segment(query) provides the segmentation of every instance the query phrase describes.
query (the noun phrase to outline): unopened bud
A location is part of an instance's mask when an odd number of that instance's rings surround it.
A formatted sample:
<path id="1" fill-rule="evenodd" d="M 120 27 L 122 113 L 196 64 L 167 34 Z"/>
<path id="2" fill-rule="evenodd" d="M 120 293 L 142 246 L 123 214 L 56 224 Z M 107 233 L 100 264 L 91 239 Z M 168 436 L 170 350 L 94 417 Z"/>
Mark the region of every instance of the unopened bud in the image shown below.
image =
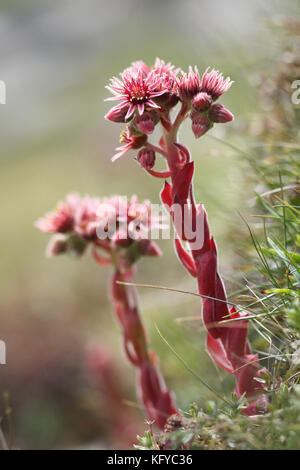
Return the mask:
<path id="1" fill-rule="evenodd" d="M 69 237 L 68 244 L 68 251 L 70 251 L 73 255 L 78 257 L 82 255 L 84 252 L 88 244 L 87 241 L 80 237 L 76 235 L 72 235 Z"/>
<path id="2" fill-rule="evenodd" d="M 50 240 L 46 249 L 46 256 L 49 257 L 55 256 L 66 252 L 68 248 L 68 243 L 67 238 L 63 235 L 58 234 L 53 236 Z"/>
<path id="3" fill-rule="evenodd" d="M 113 241 L 115 245 L 122 247 L 126 247 L 130 245 L 132 242 L 133 241 L 129 238 L 128 231 L 124 229 L 120 229 L 116 231 L 112 238 L 112 242 Z"/>
<path id="4" fill-rule="evenodd" d="M 134 124 L 135 126 L 141 133 L 146 134 L 151 134 L 154 130 L 155 124 L 150 114 L 146 112 L 142 115 L 137 115 L 134 120 Z"/>
<path id="5" fill-rule="evenodd" d="M 137 157 L 138 162 L 140 163 L 143 168 L 148 169 L 152 169 L 155 163 L 156 158 L 155 153 L 152 149 L 146 148 L 144 148 L 140 150 Z"/>
<path id="6" fill-rule="evenodd" d="M 192 101 L 192 106 L 194 110 L 198 112 L 202 112 L 207 111 L 210 107 L 212 103 L 212 97 L 208 94 L 205 92 L 198 92 L 194 97 Z"/>
<path id="7" fill-rule="evenodd" d="M 161 256 L 162 254 L 161 250 L 160 249 L 156 243 L 151 240 L 147 239 L 142 239 L 137 242 L 138 250 L 141 255 L 150 256 Z"/>
<path id="8" fill-rule="evenodd" d="M 211 125 L 210 120 L 205 116 L 200 116 L 202 115 L 195 117 L 192 121 L 192 130 L 196 138 L 198 138 L 204 134 L 210 129 Z"/>
<path id="9" fill-rule="evenodd" d="M 227 109 L 222 105 L 220 104 L 215 104 L 210 108 L 209 113 L 209 117 L 213 122 L 218 123 L 224 123 L 232 121 L 234 119 L 234 115 Z"/>
<path id="10" fill-rule="evenodd" d="M 115 122 L 125 122 L 125 117 L 127 113 L 128 109 L 128 107 L 126 106 L 118 109 L 114 108 L 113 108 L 105 115 L 105 119 Z"/>

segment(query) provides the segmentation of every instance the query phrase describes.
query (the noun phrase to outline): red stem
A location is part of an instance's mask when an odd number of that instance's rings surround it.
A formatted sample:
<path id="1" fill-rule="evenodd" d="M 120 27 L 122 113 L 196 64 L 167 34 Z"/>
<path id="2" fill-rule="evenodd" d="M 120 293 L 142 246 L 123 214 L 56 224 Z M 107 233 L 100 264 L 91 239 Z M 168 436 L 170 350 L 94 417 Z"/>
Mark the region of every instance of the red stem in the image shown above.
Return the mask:
<path id="1" fill-rule="evenodd" d="M 149 351 L 144 327 L 140 317 L 136 290 L 134 286 L 119 284 L 120 281 L 127 282 L 132 279 L 133 272 L 130 270 L 124 273 L 116 270 L 111 281 L 111 296 L 116 316 L 123 330 L 124 349 L 128 359 L 138 370 L 138 393 L 141 400 L 144 405 L 149 418 L 154 421 L 159 428 L 163 429 L 168 417 L 178 413 L 173 402 L 173 398 L 170 392 L 166 387 L 160 372 L 154 362 L 154 354 Z"/>

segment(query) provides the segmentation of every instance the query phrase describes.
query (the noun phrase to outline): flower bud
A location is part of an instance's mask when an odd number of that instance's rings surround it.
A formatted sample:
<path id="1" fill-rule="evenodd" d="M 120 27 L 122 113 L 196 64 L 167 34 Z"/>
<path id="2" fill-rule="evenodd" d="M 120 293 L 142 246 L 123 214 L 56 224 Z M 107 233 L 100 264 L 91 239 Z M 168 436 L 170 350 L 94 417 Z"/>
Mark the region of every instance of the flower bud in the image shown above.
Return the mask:
<path id="1" fill-rule="evenodd" d="M 53 236 L 50 240 L 46 249 L 46 256 L 49 257 L 55 256 L 66 252 L 68 248 L 68 242 L 66 237 L 62 235 L 58 234 Z"/>
<path id="2" fill-rule="evenodd" d="M 194 110 L 198 112 L 202 112 L 207 111 L 210 107 L 212 103 L 212 97 L 208 94 L 205 92 L 198 92 L 194 97 L 192 101 L 192 106 Z"/>
<path id="3" fill-rule="evenodd" d="M 178 104 L 179 98 L 176 93 L 171 93 L 167 92 L 169 93 L 165 93 L 157 98 L 156 101 L 157 104 L 161 107 L 166 110 L 169 110 Z"/>
<path id="4" fill-rule="evenodd" d="M 143 134 L 151 134 L 154 130 L 155 124 L 150 114 L 146 112 L 142 115 L 137 115 L 134 120 L 134 126 Z"/>
<path id="5" fill-rule="evenodd" d="M 131 66 L 127 69 L 125 69 L 124 73 L 128 72 L 133 76 L 138 76 L 140 73 L 144 79 L 145 78 L 146 78 L 150 72 L 150 70 L 148 66 L 141 60 L 139 60 L 134 62 L 133 62 Z"/>
<path id="6" fill-rule="evenodd" d="M 84 252 L 88 244 L 88 242 L 82 238 L 76 235 L 71 235 L 69 236 L 68 245 L 68 251 L 73 255 L 77 257 L 81 256 Z"/>
<path id="7" fill-rule="evenodd" d="M 209 113 L 209 117 L 213 122 L 218 123 L 224 123 L 232 121 L 234 119 L 234 115 L 227 109 L 222 105 L 220 104 L 215 104 L 210 108 Z"/>
<path id="8" fill-rule="evenodd" d="M 151 240 L 147 239 L 142 239 L 137 242 L 138 249 L 140 254 L 147 256 L 161 256 L 162 254 L 161 250 L 160 249 L 156 243 Z"/>
<path id="9" fill-rule="evenodd" d="M 125 117 L 127 113 L 128 109 L 128 106 L 124 106 L 126 107 L 118 108 L 120 109 L 113 108 L 105 115 L 105 119 L 115 122 L 125 122 Z"/>
<path id="10" fill-rule="evenodd" d="M 129 246 L 132 242 L 133 241 L 129 238 L 128 231 L 124 229 L 120 228 L 120 229 L 116 231 L 112 238 L 112 240 L 114 243 L 116 245 L 120 247 L 125 247 Z"/>
<path id="11" fill-rule="evenodd" d="M 152 149 L 146 148 L 144 148 L 140 150 L 137 157 L 138 162 L 140 163 L 143 168 L 148 169 L 152 169 L 155 163 L 156 158 L 155 153 Z"/>
<path id="12" fill-rule="evenodd" d="M 194 118 L 192 121 L 192 130 L 196 138 L 198 138 L 204 134 L 210 129 L 211 125 L 210 120 L 206 117 L 208 116 L 200 116 L 202 115 L 195 117 Z"/>

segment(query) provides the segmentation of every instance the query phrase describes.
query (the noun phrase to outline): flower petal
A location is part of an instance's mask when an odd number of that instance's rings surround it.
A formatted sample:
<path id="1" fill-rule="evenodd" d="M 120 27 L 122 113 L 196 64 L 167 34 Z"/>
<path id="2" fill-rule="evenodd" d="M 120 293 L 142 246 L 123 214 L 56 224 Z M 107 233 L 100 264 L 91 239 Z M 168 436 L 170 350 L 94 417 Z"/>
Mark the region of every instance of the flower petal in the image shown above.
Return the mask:
<path id="1" fill-rule="evenodd" d="M 139 104 L 137 105 L 139 114 L 142 115 L 144 112 L 144 103 Z"/>
<path id="2" fill-rule="evenodd" d="M 136 105 L 135 105 L 131 103 L 127 113 L 125 117 L 125 121 L 126 120 L 131 117 L 134 112 L 136 108 Z"/>

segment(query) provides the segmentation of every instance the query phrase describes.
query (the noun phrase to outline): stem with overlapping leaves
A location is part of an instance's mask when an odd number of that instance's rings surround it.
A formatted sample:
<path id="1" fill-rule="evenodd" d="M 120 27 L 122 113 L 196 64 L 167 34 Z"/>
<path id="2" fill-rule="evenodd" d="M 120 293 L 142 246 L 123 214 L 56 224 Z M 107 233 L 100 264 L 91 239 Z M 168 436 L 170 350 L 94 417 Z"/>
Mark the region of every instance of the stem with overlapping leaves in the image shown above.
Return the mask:
<path id="1" fill-rule="evenodd" d="M 180 262 L 197 281 L 199 294 L 202 298 L 202 311 L 203 321 L 207 331 L 207 350 L 217 365 L 235 376 L 236 382 L 235 394 L 239 397 L 245 395 L 250 404 L 243 412 L 249 415 L 254 415 L 265 410 L 267 402 L 260 376 L 263 370 L 259 371 L 257 354 L 252 354 L 247 337 L 248 322 L 246 313 L 229 307 L 224 285 L 218 270 L 218 260 L 216 244 L 210 233 L 206 212 L 204 206 L 195 202 L 193 190 L 194 163 L 187 148 L 178 141 L 178 130 L 185 119 L 190 117 L 193 131 L 196 138 L 202 137 L 215 123 L 225 123 L 233 120 L 233 114 L 222 105 L 214 103 L 232 84 L 229 78 L 225 79 L 217 70 L 205 71 L 201 80 L 197 69 L 190 68 L 188 73 L 180 72 L 170 64 L 157 59 L 151 70 L 141 61 L 136 62 L 121 74 L 121 79 L 113 78 L 108 88 L 115 96 L 109 99 L 122 101 L 105 116 L 110 121 L 127 123 L 127 129 L 122 133 L 121 142 L 126 144 L 118 149 L 113 161 L 132 149 L 139 149 L 137 160 L 151 176 L 167 180 L 161 193 L 161 200 L 172 218 L 176 232 L 175 249 Z M 163 132 L 157 146 L 148 141 L 148 137 L 159 123 Z M 165 171 L 156 171 L 154 168 L 157 152 L 165 159 L 166 167 Z M 170 111 L 180 102 L 180 108 L 173 122 Z"/>
<path id="2" fill-rule="evenodd" d="M 177 235 L 175 239 L 175 248 L 178 258 L 191 275 L 197 279 L 199 293 L 202 297 L 202 311 L 203 321 L 207 330 L 207 339 L 206 343 L 208 352 L 217 365 L 236 377 L 236 392 L 239 398 L 244 393 L 251 403 L 243 412 L 250 415 L 258 413 L 266 400 L 259 398 L 262 387 L 261 382 L 254 379 L 262 373 L 258 369 L 258 355 L 252 354 L 247 337 L 247 331 L 248 327 L 247 314 L 228 306 L 225 288 L 218 270 L 218 261 L 216 244 L 210 233 L 206 212 L 203 204 L 197 205 L 194 200 L 193 189 L 194 162 L 191 161 L 188 149 L 177 141 L 177 130 L 185 115 L 187 105 L 183 104 L 177 117 L 167 132 L 164 128 L 164 135 L 161 142 L 170 173 L 170 183 L 166 182 L 161 193 L 161 199 L 172 217 L 174 206 L 179 205 L 182 209 L 182 229 L 177 230 Z M 196 247 L 194 229 L 202 230 L 202 247 Z M 185 206 L 189 208 L 189 218 L 184 211 Z M 182 242 L 190 246 L 189 251 L 185 248 Z M 231 322 L 223 322 L 230 319 L 235 320 Z M 177 236 L 180 231 L 181 239 Z M 189 233 L 193 235 L 189 239 Z"/>
<path id="3" fill-rule="evenodd" d="M 111 297 L 115 313 L 123 332 L 123 344 L 126 355 L 131 364 L 139 370 L 138 388 L 139 398 L 144 405 L 148 416 L 162 430 L 168 417 L 177 413 L 171 392 L 166 387 L 162 376 L 157 366 L 157 360 L 155 354 L 149 350 L 146 336 L 139 312 L 137 293 L 135 286 L 122 284 L 132 280 L 133 270 L 131 269 L 123 272 L 117 268 L 111 279 Z"/>
<path id="4" fill-rule="evenodd" d="M 77 194 L 69 194 L 64 201 L 60 201 L 54 211 L 47 214 L 36 222 L 36 226 L 44 232 L 53 234 L 47 249 L 48 256 L 55 256 L 65 253 L 71 253 L 79 257 L 91 248 L 94 259 L 101 266 L 111 266 L 114 270 L 110 285 L 111 298 L 117 319 L 122 329 L 124 349 L 129 362 L 138 369 L 138 391 L 139 397 L 145 408 L 148 417 L 162 430 L 168 417 L 179 412 L 175 408 L 173 395 L 166 387 L 158 366 L 155 354 L 149 350 L 147 339 L 139 310 L 137 293 L 135 287 L 121 284 L 132 280 L 136 263 L 143 256 L 159 256 L 161 253 L 158 247 L 152 240 L 135 237 L 130 228 L 144 226 L 149 227 L 154 222 L 150 212 L 150 201 L 139 202 L 134 195 L 129 202 L 118 196 L 102 199 L 86 196 L 82 198 Z"/>

